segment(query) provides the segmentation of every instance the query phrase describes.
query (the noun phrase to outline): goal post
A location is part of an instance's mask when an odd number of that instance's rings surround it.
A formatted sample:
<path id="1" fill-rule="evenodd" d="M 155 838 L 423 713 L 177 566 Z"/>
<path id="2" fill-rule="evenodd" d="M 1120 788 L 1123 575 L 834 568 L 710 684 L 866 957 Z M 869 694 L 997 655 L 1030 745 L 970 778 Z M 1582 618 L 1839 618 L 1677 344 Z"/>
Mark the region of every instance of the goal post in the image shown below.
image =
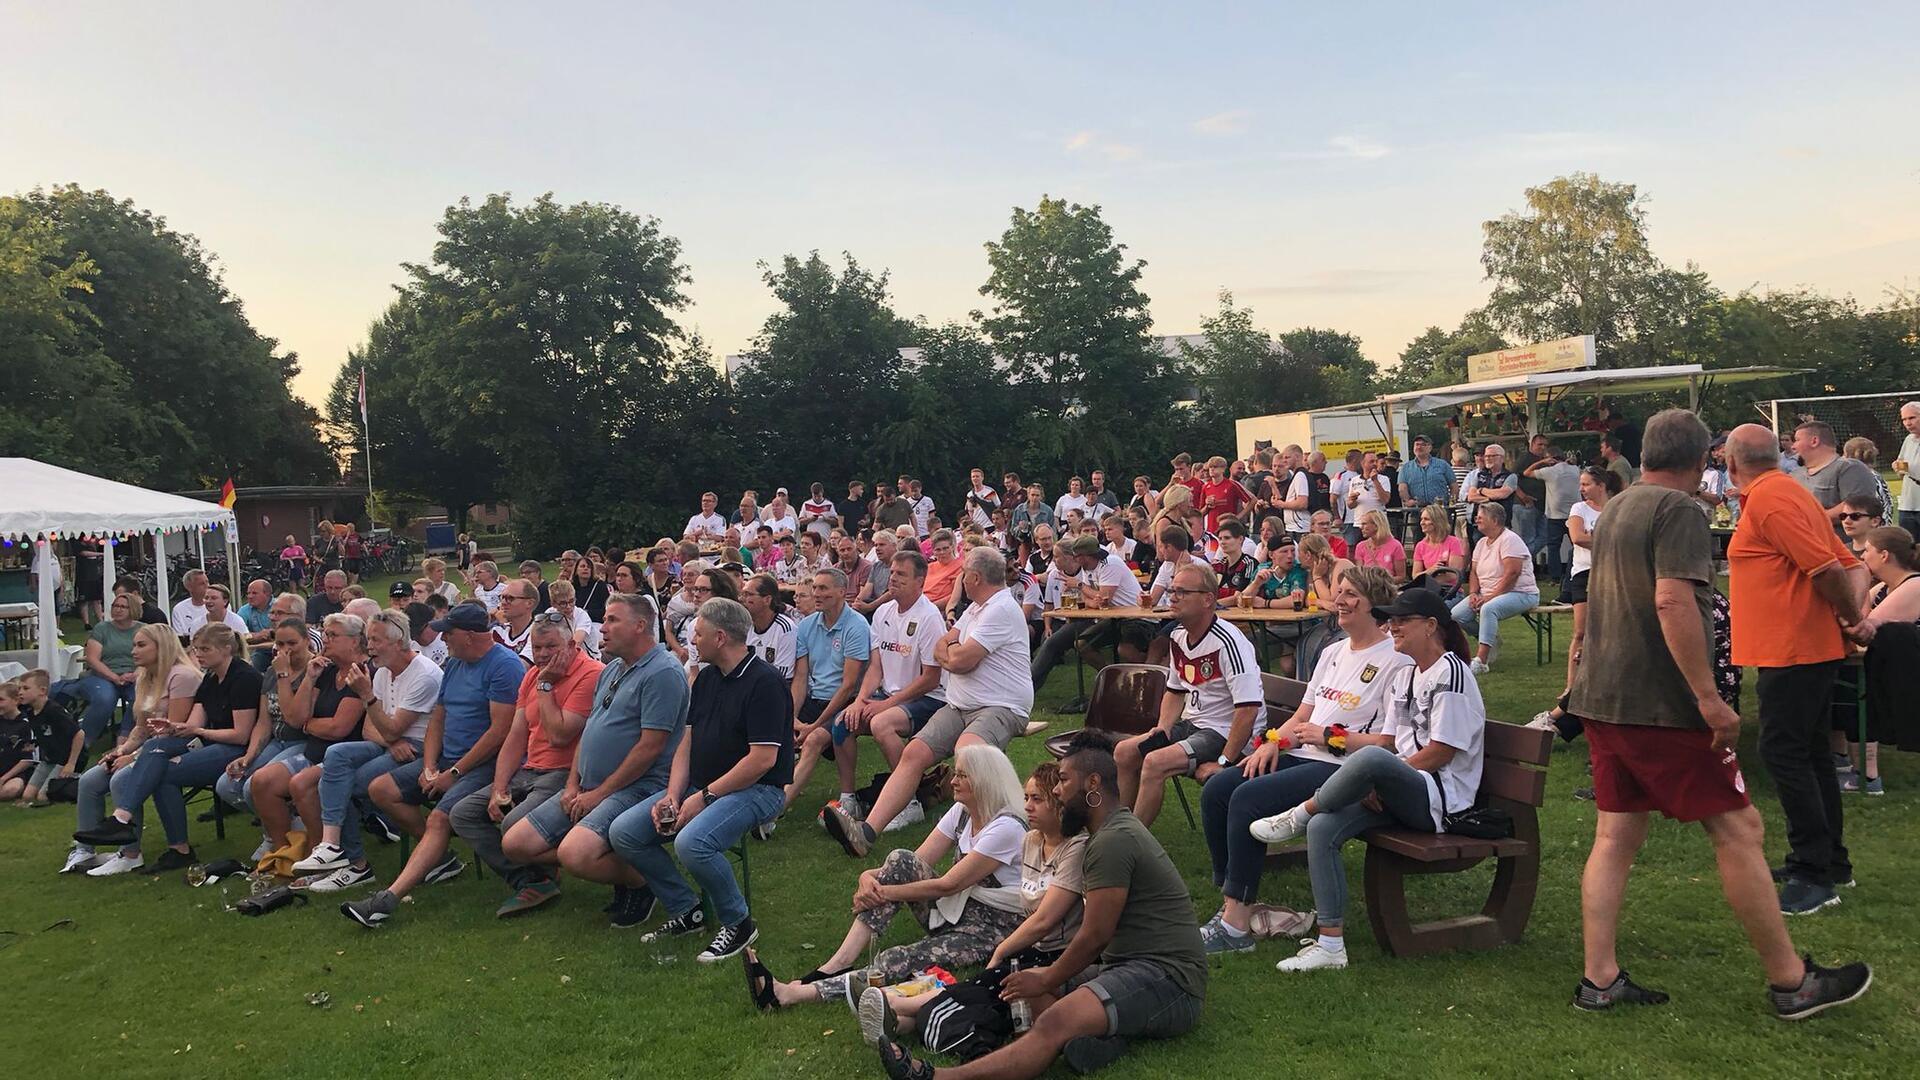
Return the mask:
<path id="1" fill-rule="evenodd" d="M 1776 435 L 1790 435 L 1799 424 L 1809 421 L 1821 421 L 1833 428 L 1838 446 L 1843 447 L 1850 438 L 1865 437 L 1876 446 L 1878 463 L 1883 466 L 1896 457 L 1907 433 L 1899 420 L 1900 408 L 1908 402 L 1920 401 L 1920 389 L 1902 392 L 1773 399 L 1767 403 L 1766 413 Z"/>

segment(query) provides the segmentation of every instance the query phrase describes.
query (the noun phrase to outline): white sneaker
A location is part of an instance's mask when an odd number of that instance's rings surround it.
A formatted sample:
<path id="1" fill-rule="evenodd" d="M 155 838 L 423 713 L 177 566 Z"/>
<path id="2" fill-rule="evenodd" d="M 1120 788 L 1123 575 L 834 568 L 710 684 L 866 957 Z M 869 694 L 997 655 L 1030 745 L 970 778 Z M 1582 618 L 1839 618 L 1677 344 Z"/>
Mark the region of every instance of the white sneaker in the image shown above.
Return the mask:
<path id="1" fill-rule="evenodd" d="M 924 809 L 917 799 L 906 804 L 887 825 L 883 831 L 892 832 L 901 830 L 925 821 L 925 814 Z"/>
<path id="2" fill-rule="evenodd" d="M 1303 948 L 1294 956 L 1277 962 L 1276 969 L 1283 972 L 1296 972 L 1326 969 L 1345 969 L 1348 965 L 1348 957 L 1345 948 L 1336 953 L 1323 948 L 1315 938 L 1302 939 Z"/>
<path id="3" fill-rule="evenodd" d="M 1550 709 L 1536 714 L 1526 726 L 1533 729 L 1550 731 L 1557 730 L 1555 720 Z"/>
<path id="4" fill-rule="evenodd" d="M 298 890 L 303 882 L 305 890 L 316 893 L 329 893 L 342 891 L 355 886 L 373 881 L 375 876 L 370 868 L 356 868 L 349 866 L 344 866 L 338 869 L 320 876 L 313 876 L 300 879 L 290 886 Z"/>
<path id="5" fill-rule="evenodd" d="M 89 848 L 77 847 L 71 850 L 63 866 L 57 873 L 64 874 L 93 869 L 106 861 L 107 856 L 102 855 Z"/>
<path id="6" fill-rule="evenodd" d="M 1476 656 L 1470 663 L 1470 671 L 1477 676 L 1487 674 L 1490 670 L 1489 664 Z"/>
<path id="7" fill-rule="evenodd" d="M 856 821 L 864 820 L 863 810 L 857 796 L 849 795 L 842 798 L 834 800 L 823 806 L 816 818 L 818 824 L 824 829 L 826 828 L 826 816 L 830 807 L 837 807 L 850 818 Z"/>
<path id="8" fill-rule="evenodd" d="M 294 863 L 291 869 L 298 874 L 314 874 L 337 870 L 347 866 L 348 860 L 343 850 L 336 844 L 322 842 L 314 847 L 307 857 Z"/>
<path id="9" fill-rule="evenodd" d="M 85 873 L 91 877 L 103 877 L 124 874 L 141 868 L 144 864 L 143 856 L 137 853 L 131 856 L 116 853 Z"/>
<path id="10" fill-rule="evenodd" d="M 256 865 L 271 852 L 276 849 L 271 841 L 264 837 L 248 861 L 251 864 Z"/>
<path id="11" fill-rule="evenodd" d="M 1295 811 L 1290 809 L 1275 815 L 1255 820 L 1249 827 L 1250 835 L 1256 840 L 1269 844 L 1287 843 L 1303 835 L 1305 831 L 1305 823 L 1296 819 Z"/>

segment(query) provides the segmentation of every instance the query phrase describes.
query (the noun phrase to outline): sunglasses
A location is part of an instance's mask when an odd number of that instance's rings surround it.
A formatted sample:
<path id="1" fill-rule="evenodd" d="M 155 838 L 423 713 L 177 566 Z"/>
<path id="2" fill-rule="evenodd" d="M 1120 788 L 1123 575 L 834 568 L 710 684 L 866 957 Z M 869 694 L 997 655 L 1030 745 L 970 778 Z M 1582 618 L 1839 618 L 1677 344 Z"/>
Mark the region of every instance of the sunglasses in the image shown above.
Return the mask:
<path id="1" fill-rule="evenodd" d="M 549 611 L 534 616 L 532 621 L 536 623 L 549 622 L 565 626 L 571 622 L 563 613 L 556 611 Z"/>
<path id="2" fill-rule="evenodd" d="M 1866 519 L 1871 519 L 1874 515 L 1858 512 L 1845 512 L 1839 516 L 1843 521 L 1856 521 Z"/>

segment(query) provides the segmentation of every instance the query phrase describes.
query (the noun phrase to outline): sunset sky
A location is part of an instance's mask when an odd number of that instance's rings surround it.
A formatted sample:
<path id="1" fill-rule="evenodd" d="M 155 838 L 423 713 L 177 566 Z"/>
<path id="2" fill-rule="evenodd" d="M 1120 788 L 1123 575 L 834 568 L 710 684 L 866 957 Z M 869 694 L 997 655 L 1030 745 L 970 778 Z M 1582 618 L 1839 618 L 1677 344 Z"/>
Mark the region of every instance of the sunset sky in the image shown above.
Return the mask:
<path id="1" fill-rule="evenodd" d="M 130 199 L 204 241 L 258 328 L 300 354 L 305 371 L 295 390 L 315 401 L 390 297 L 402 261 L 427 259 L 441 211 L 463 194 L 610 202 L 656 218 L 683 243 L 694 305 L 681 318 L 720 354 L 742 350 L 773 306 L 755 263 L 817 248 L 891 271 L 897 310 L 940 322 L 983 305 L 984 243 L 1044 193 L 1098 205 L 1145 271 L 1157 332 L 1192 332 L 1225 287 L 1270 330 L 1312 325 L 1351 331 L 1384 363 L 1427 324 L 1451 326 L 1486 294 L 1478 261 L 1481 222 L 1519 205 L 1524 187 L 1578 169 L 1637 184 L 1648 195 L 1655 252 L 1670 263 L 1696 262 L 1724 288 L 1809 286 L 1879 304 L 1889 283 L 1920 286 L 1920 4 L 1506 5 L 889 4 L 847 5 L 28 4 L 8 1 L 0 193 L 71 181 Z"/>

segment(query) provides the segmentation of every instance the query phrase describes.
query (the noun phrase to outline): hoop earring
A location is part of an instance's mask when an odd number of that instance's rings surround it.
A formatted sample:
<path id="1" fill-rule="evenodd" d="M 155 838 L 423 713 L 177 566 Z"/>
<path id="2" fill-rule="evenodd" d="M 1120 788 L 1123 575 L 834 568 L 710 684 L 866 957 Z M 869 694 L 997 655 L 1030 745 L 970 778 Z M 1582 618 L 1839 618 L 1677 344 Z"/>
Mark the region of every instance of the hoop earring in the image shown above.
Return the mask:
<path id="1" fill-rule="evenodd" d="M 1098 792 L 1091 792 L 1086 797 L 1086 803 L 1089 808 L 1097 808 L 1101 806 L 1104 800 L 1102 795 Z"/>

